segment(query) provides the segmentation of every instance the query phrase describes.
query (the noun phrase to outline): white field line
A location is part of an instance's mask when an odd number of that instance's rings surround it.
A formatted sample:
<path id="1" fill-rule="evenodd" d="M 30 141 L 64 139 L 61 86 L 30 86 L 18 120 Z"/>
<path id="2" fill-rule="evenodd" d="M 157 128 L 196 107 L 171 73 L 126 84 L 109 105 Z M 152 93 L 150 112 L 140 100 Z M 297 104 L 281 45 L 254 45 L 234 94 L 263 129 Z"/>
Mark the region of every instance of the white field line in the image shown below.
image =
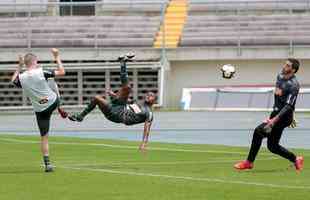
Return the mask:
<path id="1" fill-rule="evenodd" d="M 224 154 L 232 154 L 243 155 L 247 155 L 247 152 L 235 152 L 231 151 L 211 150 L 194 150 L 190 149 L 172 148 L 152 147 L 151 147 L 147 149 L 153 151 L 163 151 L 180 152 L 184 152 L 201 153 L 205 153 Z M 113 148 L 126 149 L 134 149 L 138 150 L 138 146 L 118 145 L 107 144 L 101 143 L 86 143 L 66 142 L 49 142 L 49 144 L 62 145 L 71 145 L 90 146 L 100 146 Z M 0 138 L 0 141 L 12 142 L 17 143 L 36 144 L 40 141 L 23 140 L 7 138 Z M 259 155 L 268 155 L 270 154 L 266 154 L 262 153 Z"/>
<path id="2" fill-rule="evenodd" d="M 292 189 L 303 189 L 310 190 L 310 186 L 299 186 L 283 185 L 264 183 L 255 182 L 226 180 L 222 179 L 210 178 L 188 177 L 184 176 L 177 176 L 157 174 L 147 173 L 139 173 L 135 172 L 123 171 L 103 169 L 96 169 L 79 167 L 61 166 L 56 166 L 59 168 L 88 171 L 101 172 L 106 173 L 119 174 L 137 176 L 159 177 L 166 178 L 184 180 L 200 181 L 207 182 L 213 182 L 227 184 L 234 184 L 249 185 L 265 187 L 281 188 Z M 75 143 L 57 142 L 53 142 L 50 144 L 71 145 L 80 145 L 97 146 L 101 146 L 117 148 L 137 149 L 135 146 L 113 145 L 108 144 L 90 143 Z M 178 151 L 206 153 L 224 153 L 243 154 L 245 153 L 238 152 L 216 151 L 201 151 L 181 149 L 159 148 L 152 148 L 152 150 L 174 151 Z M 40 143 L 37 141 L 32 141 L 26 140 L 28 141 L 5 138 L 7 139 L 1 138 L 0 140 L 5 141 L 19 143 L 30 143 L 35 144 Z M 213 161 L 216 162 L 232 162 L 230 161 L 226 161 Z M 259 159 L 262 160 L 268 160 L 266 159 Z M 273 157 L 269 159 L 274 159 Z M 211 163 L 212 161 L 208 162 Z M 137 164 L 139 163 L 134 163 Z"/>
<path id="3" fill-rule="evenodd" d="M 151 151 L 160 151 L 181 152 L 202 153 L 227 154 L 244 155 L 248 155 L 248 152 L 236 152 L 232 151 L 212 150 L 194 150 L 190 149 L 172 148 L 154 147 L 150 147 L 146 150 Z M 116 145 L 101 143 L 86 143 L 66 142 L 49 142 L 49 144 L 62 145 L 67 145 L 88 146 L 98 146 L 114 148 L 121 149 L 133 149 L 138 150 L 137 146 L 120 145 Z M 39 141 L 27 140 L 23 140 L 8 138 L 0 138 L 0 141 L 3 141 L 17 143 L 33 144 L 37 144 L 41 143 Z M 270 156 L 270 153 L 261 153 L 258 155 L 263 156 Z M 309 155 L 307 154 L 303 154 L 303 156 Z"/>
<path id="4" fill-rule="evenodd" d="M 155 177 L 172 179 L 185 180 L 194 181 L 209 182 L 227 184 L 233 184 L 246 185 L 264 187 L 278 188 L 289 189 L 297 189 L 310 190 L 310 186 L 298 186 L 286 185 L 282 185 L 267 183 L 254 182 L 246 181 L 239 181 L 229 180 L 214 178 L 204 178 L 185 176 L 177 176 L 160 174 L 146 173 L 135 172 L 125 171 L 114 170 L 104 169 L 96 169 L 79 167 L 61 166 L 63 167 L 58 166 L 58 168 L 61 168 L 74 170 L 89 171 L 106 173 L 124 175 L 134 176 Z"/>
<path id="5" fill-rule="evenodd" d="M 93 166 L 112 165 L 153 165 L 151 166 L 158 165 L 176 165 L 183 164 L 181 165 L 188 164 L 188 165 L 195 164 L 204 164 L 223 163 L 232 163 L 236 162 L 236 159 L 233 160 L 233 159 L 226 160 L 222 159 L 221 160 L 217 159 L 219 160 L 203 161 L 179 161 L 161 162 L 118 162 L 111 162 L 93 163 L 65 163 L 68 165 L 77 167 L 81 167 L 85 166 L 88 167 Z M 279 158 L 276 158 L 270 157 L 271 158 L 260 159 L 256 159 L 259 161 L 275 160 Z M 63 162 L 59 162 L 59 164 L 64 164 Z"/>

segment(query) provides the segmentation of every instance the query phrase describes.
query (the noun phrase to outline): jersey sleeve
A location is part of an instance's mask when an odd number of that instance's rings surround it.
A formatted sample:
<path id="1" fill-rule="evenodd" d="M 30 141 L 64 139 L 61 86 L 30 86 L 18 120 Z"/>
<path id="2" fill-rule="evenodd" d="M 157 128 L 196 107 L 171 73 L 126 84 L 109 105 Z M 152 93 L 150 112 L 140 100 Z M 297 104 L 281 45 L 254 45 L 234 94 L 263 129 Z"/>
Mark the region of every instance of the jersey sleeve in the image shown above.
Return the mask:
<path id="1" fill-rule="evenodd" d="M 22 87 L 20 80 L 19 75 L 14 79 L 16 80 L 13 80 L 13 84 L 17 87 L 19 88 L 23 88 Z"/>
<path id="2" fill-rule="evenodd" d="M 53 70 L 43 70 L 43 72 L 45 79 L 52 78 L 56 77 L 55 76 L 55 71 Z"/>

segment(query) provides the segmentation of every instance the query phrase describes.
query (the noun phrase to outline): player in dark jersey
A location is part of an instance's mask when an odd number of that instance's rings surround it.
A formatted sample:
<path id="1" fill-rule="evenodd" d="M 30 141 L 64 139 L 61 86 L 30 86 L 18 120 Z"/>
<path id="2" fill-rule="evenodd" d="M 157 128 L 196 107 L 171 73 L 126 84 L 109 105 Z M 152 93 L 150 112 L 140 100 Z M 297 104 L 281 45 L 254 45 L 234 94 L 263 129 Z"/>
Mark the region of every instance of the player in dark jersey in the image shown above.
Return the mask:
<path id="1" fill-rule="evenodd" d="M 247 160 L 239 162 L 233 166 L 239 170 L 252 169 L 257 154 L 261 146 L 263 138 L 267 138 L 267 147 L 272 153 L 277 154 L 286 159 L 294 163 L 295 167 L 297 171 L 301 171 L 303 167 L 303 157 L 301 156 L 296 157 L 296 155 L 289 151 L 279 144 L 280 140 L 283 130 L 291 124 L 293 120 L 293 115 L 295 108 L 296 101 L 299 91 L 300 86 L 295 74 L 298 70 L 300 64 L 298 60 L 291 58 L 287 60 L 282 69 L 282 71 L 277 77 L 276 86 L 274 96 L 274 103 L 273 110 L 268 119 L 258 126 L 255 129 L 250 150 L 248 156 Z"/>
<path id="2" fill-rule="evenodd" d="M 148 92 L 145 97 L 144 102 L 140 103 L 129 103 L 128 99 L 131 92 L 131 89 L 128 82 L 128 76 L 126 63 L 132 60 L 134 56 L 133 54 L 128 54 L 125 56 L 120 56 L 119 59 L 121 66 L 120 75 L 121 85 L 121 89 L 116 93 L 109 91 L 108 93 L 111 97 L 111 101 L 108 101 L 103 97 L 99 95 L 94 97 L 84 110 L 80 113 L 72 115 L 69 115 L 69 120 L 81 122 L 87 114 L 89 114 L 98 105 L 99 108 L 108 120 L 117 123 L 122 123 L 126 125 L 132 125 L 142 123 L 144 123 L 144 130 L 142 142 L 140 146 L 140 150 L 145 150 L 149 135 L 150 129 L 153 119 L 152 105 L 154 104 L 156 98 L 154 93 Z"/>

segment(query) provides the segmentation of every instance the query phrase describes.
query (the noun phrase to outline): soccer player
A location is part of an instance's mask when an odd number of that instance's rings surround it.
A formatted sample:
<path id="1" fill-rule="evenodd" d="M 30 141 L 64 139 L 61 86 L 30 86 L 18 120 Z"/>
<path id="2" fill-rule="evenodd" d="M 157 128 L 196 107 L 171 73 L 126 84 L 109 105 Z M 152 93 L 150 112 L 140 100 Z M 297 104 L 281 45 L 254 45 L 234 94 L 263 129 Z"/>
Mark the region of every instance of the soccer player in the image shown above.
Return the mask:
<path id="1" fill-rule="evenodd" d="M 143 151 L 146 150 L 146 146 L 148 142 L 149 134 L 153 118 L 152 106 L 154 103 L 156 98 L 154 93 L 148 92 L 145 97 L 144 102 L 140 103 L 129 103 L 128 100 L 131 90 L 130 86 L 128 82 L 128 76 L 126 63 L 132 60 L 134 56 L 133 54 L 128 54 L 125 56 L 120 56 L 119 59 L 121 66 L 120 72 L 121 88 L 117 93 L 110 91 L 108 93 L 111 98 L 110 102 L 103 97 L 99 95 L 94 97 L 84 110 L 80 113 L 72 115 L 69 115 L 69 119 L 73 121 L 81 122 L 85 117 L 88 114 L 98 106 L 107 119 L 113 122 L 118 123 L 122 123 L 126 125 L 132 125 L 142 123 L 144 123 L 144 129 L 142 141 L 139 148 Z"/>
<path id="2" fill-rule="evenodd" d="M 65 70 L 62 64 L 59 53 L 58 49 L 52 49 L 52 53 L 55 60 L 57 64 L 57 70 L 43 70 L 38 64 L 38 60 L 36 56 L 32 53 L 28 53 L 23 57 L 19 55 L 19 65 L 11 79 L 14 85 L 23 89 L 23 91 L 30 100 L 34 109 L 41 137 L 41 151 L 43 155 L 43 159 L 45 167 L 45 172 L 52 172 L 53 170 L 49 157 L 49 153 L 48 136 L 50 124 L 50 119 L 53 112 L 59 105 L 59 98 L 57 94 L 52 90 L 48 84 L 47 79 L 59 76 L 65 76 Z M 24 63 L 26 67 L 26 72 L 20 73 Z"/>
<path id="3" fill-rule="evenodd" d="M 267 138 L 267 147 L 272 153 L 277 154 L 293 163 L 294 163 L 296 171 L 301 171 L 303 168 L 303 162 L 304 160 L 302 156 L 297 156 L 279 144 L 282 133 L 285 128 L 289 126 L 293 121 L 293 115 L 295 108 L 296 101 L 299 91 L 300 86 L 298 81 L 295 75 L 299 68 L 300 64 L 298 60 L 291 58 L 289 58 L 284 65 L 282 69 L 281 73 L 278 74 L 275 88 L 274 99 L 274 103 L 273 110 L 269 118 L 264 121 L 263 123 L 256 127 L 253 135 L 251 147 L 248 155 L 247 160 L 245 160 L 235 164 L 234 167 L 239 170 L 251 169 L 255 166 L 253 164 L 255 160 L 257 154 L 261 146 L 263 138 Z"/>

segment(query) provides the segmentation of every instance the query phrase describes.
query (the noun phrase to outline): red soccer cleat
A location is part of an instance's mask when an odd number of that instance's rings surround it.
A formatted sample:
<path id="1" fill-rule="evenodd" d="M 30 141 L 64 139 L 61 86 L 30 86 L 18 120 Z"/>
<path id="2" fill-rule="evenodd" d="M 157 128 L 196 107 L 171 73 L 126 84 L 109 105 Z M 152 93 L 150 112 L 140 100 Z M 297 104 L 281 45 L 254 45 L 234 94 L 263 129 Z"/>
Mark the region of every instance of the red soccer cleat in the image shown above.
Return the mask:
<path id="1" fill-rule="evenodd" d="M 240 170 L 252 169 L 254 165 L 250 161 L 246 160 L 239 162 L 234 165 L 234 168 Z"/>
<path id="2" fill-rule="evenodd" d="M 295 163 L 294 166 L 295 164 L 295 168 L 297 171 L 301 171 L 303 169 L 304 159 L 302 156 L 298 156 L 296 159 Z"/>
<path id="3" fill-rule="evenodd" d="M 59 107 L 58 108 L 58 112 L 63 119 L 64 117 L 64 119 L 68 117 L 68 113 L 65 111 L 63 111 L 65 110 Z"/>

